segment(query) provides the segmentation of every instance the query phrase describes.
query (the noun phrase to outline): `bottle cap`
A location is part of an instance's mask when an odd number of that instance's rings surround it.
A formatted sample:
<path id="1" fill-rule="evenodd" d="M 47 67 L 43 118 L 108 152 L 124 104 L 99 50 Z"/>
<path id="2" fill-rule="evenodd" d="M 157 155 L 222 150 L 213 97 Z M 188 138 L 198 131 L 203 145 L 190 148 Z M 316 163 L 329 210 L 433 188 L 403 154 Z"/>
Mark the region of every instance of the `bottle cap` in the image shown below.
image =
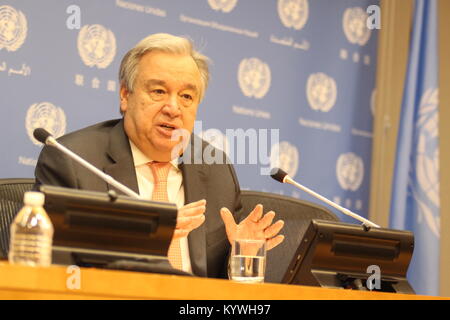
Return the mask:
<path id="1" fill-rule="evenodd" d="M 30 192 L 25 192 L 24 197 L 24 203 L 25 205 L 38 206 L 43 206 L 45 198 L 45 196 L 43 193 L 39 192 L 34 192 L 28 191 Z"/>

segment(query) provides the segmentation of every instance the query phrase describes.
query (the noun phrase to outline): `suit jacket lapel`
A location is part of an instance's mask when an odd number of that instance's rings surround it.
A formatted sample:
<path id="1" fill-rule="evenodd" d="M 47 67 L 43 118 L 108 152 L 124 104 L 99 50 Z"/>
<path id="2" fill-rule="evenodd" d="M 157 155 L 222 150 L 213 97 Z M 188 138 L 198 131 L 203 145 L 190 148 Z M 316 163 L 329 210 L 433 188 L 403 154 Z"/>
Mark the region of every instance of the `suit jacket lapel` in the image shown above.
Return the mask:
<path id="1" fill-rule="evenodd" d="M 184 162 L 179 165 L 179 167 L 182 172 L 185 197 L 185 202 L 186 204 L 207 198 L 207 181 L 209 166 L 200 164 L 194 164 L 192 157 L 190 157 L 190 161 Z M 192 269 L 194 274 L 198 276 L 207 276 L 207 263 L 206 240 L 206 221 L 200 227 L 190 232 L 188 238 Z M 198 152 L 202 153 L 202 148 L 199 148 L 193 151 L 198 153 L 194 156 L 199 157 Z M 190 140 L 197 139 L 201 147 L 201 140 L 193 135 Z M 206 217 L 208 213 L 208 208 L 205 213 Z"/>
<path id="2" fill-rule="evenodd" d="M 125 133 L 122 119 L 111 131 L 107 153 L 111 160 L 110 164 L 105 165 L 104 171 L 139 194 L 139 191 L 132 153 L 128 138 Z M 181 163 L 179 167 L 182 173 L 185 197 L 185 204 L 207 198 L 207 187 L 208 165 L 194 164 L 193 159 L 202 159 L 201 155 L 202 147 L 194 150 L 191 159 L 185 163 Z M 188 236 L 189 244 L 189 248 L 193 273 L 199 276 L 207 276 L 206 236 L 206 221 L 198 228 L 192 231 Z M 195 138 L 201 147 L 202 144 L 201 140 L 193 135 L 191 141 Z M 123 193 L 117 190 L 115 191 Z"/>
<path id="3" fill-rule="evenodd" d="M 123 119 L 117 123 L 117 125 L 111 129 L 108 148 L 107 149 L 107 153 L 111 160 L 110 164 L 105 165 L 104 170 L 105 172 L 137 193 L 139 193 L 139 191 L 132 153 L 128 138 L 125 133 L 123 125 Z M 115 190 L 121 194 L 123 193 L 117 190 Z M 113 188 L 110 185 L 109 188 Z"/>

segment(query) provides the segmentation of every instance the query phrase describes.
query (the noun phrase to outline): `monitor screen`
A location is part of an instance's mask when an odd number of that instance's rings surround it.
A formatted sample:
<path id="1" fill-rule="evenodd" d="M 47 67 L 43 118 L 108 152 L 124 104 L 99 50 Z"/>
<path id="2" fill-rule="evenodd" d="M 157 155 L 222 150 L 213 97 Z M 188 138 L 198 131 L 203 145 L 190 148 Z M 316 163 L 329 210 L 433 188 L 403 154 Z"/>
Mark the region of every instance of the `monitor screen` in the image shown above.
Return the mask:
<path id="1" fill-rule="evenodd" d="M 323 220 L 312 220 L 283 278 L 282 283 L 328 287 L 333 288 L 340 288 L 408 293 L 415 293 L 406 279 L 406 275 L 412 255 L 414 246 L 413 232 L 379 228 L 371 228 L 367 230 L 363 226 Z"/>
<path id="2" fill-rule="evenodd" d="M 54 226 L 53 249 L 53 264 L 73 264 L 74 254 L 92 261 L 97 261 L 98 265 L 120 259 L 167 258 L 167 251 L 176 225 L 177 209 L 176 205 L 172 203 L 158 202 L 135 199 L 125 196 L 117 196 L 114 192 L 106 193 L 78 190 L 44 185 L 39 188 L 45 195 L 45 208 Z"/>

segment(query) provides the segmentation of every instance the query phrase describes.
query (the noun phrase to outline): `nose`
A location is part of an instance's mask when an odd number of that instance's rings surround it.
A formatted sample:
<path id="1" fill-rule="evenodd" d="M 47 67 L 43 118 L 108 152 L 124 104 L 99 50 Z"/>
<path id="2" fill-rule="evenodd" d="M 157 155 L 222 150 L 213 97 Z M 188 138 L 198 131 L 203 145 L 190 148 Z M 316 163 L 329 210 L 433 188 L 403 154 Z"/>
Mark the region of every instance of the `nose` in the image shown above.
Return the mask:
<path id="1" fill-rule="evenodd" d="M 181 113 L 180 105 L 179 104 L 176 96 L 169 96 L 171 97 L 167 100 L 162 109 L 162 112 L 172 118 L 174 118 L 180 115 Z"/>

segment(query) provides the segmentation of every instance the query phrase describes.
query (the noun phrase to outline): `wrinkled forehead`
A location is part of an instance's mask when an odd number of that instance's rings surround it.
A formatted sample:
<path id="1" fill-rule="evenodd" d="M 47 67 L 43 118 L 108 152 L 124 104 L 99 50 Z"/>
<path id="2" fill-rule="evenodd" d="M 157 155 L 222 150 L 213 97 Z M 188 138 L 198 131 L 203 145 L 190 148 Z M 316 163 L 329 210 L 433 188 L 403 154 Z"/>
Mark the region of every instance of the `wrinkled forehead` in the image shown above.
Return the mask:
<path id="1" fill-rule="evenodd" d="M 201 75 L 198 67 L 194 60 L 190 55 L 166 53 L 164 52 L 151 52 L 144 55 L 139 61 L 137 73 L 137 78 L 145 86 L 158 84 L 162 85 L 177 84 L 200 92 L 202 88 Z"/>
<path id="2" fill-rule="evenodd" d="M 145 88 L 150 89 L 152 88 L 161 86 L 162 87 L 168 87 L 172 85 L 172 82 L 174 82 L 178 85 L 179 89 L 188 90 L 196 92 L 200 92 L 200 89 L 198 84 L 193 82 L 182 82 L 176 79 L 173 81 L 168 81 L 161 79 L 149 78 L 151 79 L 144 79 L 143 82 Z"/>

